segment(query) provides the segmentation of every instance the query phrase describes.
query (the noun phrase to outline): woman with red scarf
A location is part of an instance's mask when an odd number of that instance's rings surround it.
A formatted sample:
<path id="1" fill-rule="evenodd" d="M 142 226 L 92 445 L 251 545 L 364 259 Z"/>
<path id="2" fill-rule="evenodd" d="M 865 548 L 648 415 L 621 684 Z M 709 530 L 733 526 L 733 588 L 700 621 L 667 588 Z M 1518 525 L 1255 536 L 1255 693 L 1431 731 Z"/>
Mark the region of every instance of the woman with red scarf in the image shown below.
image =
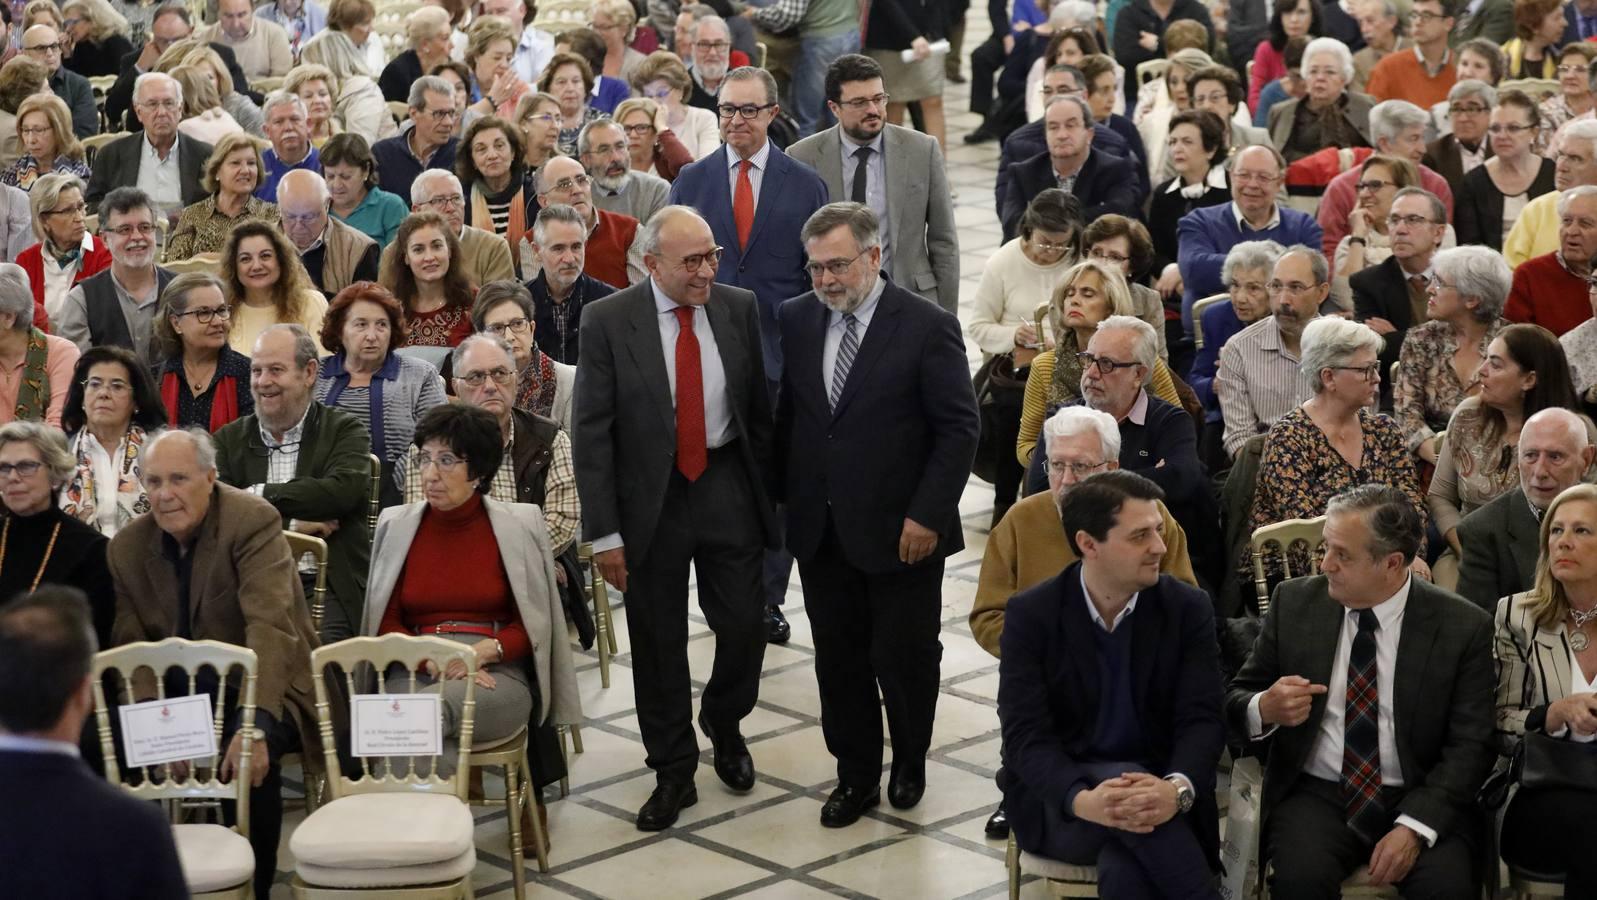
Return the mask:
<path id="1" fill-rule="evenodd" d="M 184 273 L 171 280 L 163 294 L 154 329 L 163 361 L 157 368 L 158 386 L 168 420 L 175 428 L 199 427 L 213 433 L 236 418 L 253 413 L 253 400 L 249 386 L 250 358 L 229 347 L 230 310 L 220 279 L 208 273 Z"/>

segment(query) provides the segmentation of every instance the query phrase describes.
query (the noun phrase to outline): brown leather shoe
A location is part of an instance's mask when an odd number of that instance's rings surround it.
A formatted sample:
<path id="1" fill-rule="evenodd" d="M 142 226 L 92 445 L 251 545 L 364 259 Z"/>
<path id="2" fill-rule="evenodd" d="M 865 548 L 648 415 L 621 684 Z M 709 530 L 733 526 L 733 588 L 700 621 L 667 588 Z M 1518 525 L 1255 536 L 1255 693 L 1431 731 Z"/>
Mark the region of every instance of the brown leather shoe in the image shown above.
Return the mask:
<path id="1" fill-rule="evenodd" d="M 534 831 L 532 827 L 530 810 L 525 808 L 522 813 L 521 830 L 522 847 L 525 858 L 530 859 L 536 859 L 538 854 Z M 549 853 L 551 846 L 547 809 L 545 804 L 540 798 L 536 803 L 536 809 L 539 823 L 542 827 L 543 841 L 543 850 L 545 857 Z"/>

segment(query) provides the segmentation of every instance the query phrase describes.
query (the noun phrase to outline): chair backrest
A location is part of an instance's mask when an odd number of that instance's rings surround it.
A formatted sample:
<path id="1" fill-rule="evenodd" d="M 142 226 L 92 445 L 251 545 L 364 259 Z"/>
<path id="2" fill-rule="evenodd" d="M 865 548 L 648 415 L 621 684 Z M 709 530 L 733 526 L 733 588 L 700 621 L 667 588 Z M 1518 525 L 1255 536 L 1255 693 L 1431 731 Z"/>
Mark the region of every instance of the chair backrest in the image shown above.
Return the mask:
<path id="1" fill-rule="evenodd" d="M 220 261 L 217 254 L 209 253 L 202 253 L 183 259 L 168 259 L 159 264 L 175 274 L 198 272 L 216 275 L 220 273 Z"/>
<path id="2" fill-rule="evenodd" d="M 250 81 L 250 88 L 254 91 L 264 95 L 273 93 L 281 88 L 285 80 L 285 77 L 270 76 L 265 76 Z"/>
<path id="3" fill-rule="evenodd" d="M 1051 302 L 1045 301 L 1036 307 L 1033 314 L 1035 331 L 1036 331 L 1038 343 L 1046 345 L 1050 318 Z"/>
<path id="4" fill-rule="evenodd" d="M 1191 314 L 1194 330 L 1194 343 L 1195 349 L 1203 349 L 1205 341 L 1201 323 L 1201 314 L 1209 307 L 1221 302 L 1230 301 L 1229 293 L 1221 293 L 1202 298 L 1194 302 Z"/>
<path id="5" fill-rule="evenodd" d="M 1161 58 L 1142 62 L 1136 68 L 1136 76 L 1139 87 L 1146 84 L 1163 78 L 1170 66 L 1170 60 Z"/>
<path id="6" fill-rule="evenodd" d="M 137 642 L 97 653 L 93 667 L 93 690 L 97 730 L 106 776 L 114 785 L 141 800 L 198 799 L 235 800 L 238 804 L 238 833 L 248 836 L 249 778 L 236 777 L 226 784 L 219 780 L 220 762 L 227 749 L 223 741 L 224 725 L 237 709 L 241 721 L 253 723 L 256 705 L 257 655 L 253 650 L 215 641 L 193 641 L 173 637 L 157 642 Z M 117 704 L 173 699 L 212 691 L 212 726 L 219 754 L 190 761 L 187 767 L 166 764 L 136 768 L 125 781 L 115 744 L 111 722 L 112 710 L 106 695 L 108 680 Z M 267 753 L 266 746 L 256 744 L 251 728 L 242 732 L 239 768 L 248 773 L 252 753 Z"/>
<path id="7" fill-rule="evenodd" d="M 129 135 L 129 132 L 120 131 L 116 132 L 106 133 L 94 135 L 84 138 L 80 141 L 84 151 L 85 164 L 92 167 L 98 151 L 106 145 Z"/>
<path id="8" fill-rule="evenodd" d="M 408 346 L 396 348 L 395 352 L 401 355 L 420 359 L 429 363 L 439 372 L 443 371 L 444 367 L 452 352 L 452 348 L 435 346 Z"/>
<path id="9" fill-rule="evenodd" d="M 326 542 L 321 538 L 285 529 L 284 535 L 288 543 L 292 556 L 296 561 L 302 559 L 305 554 L 311 554 L 316 568 L 314 587 L 312 594 L 308 599 L 311 619 L 314 628 L 320 636 L 324 619 L 327 588 L 327 574 L 328 548 Z"/>
<path id="10" fill-rule="evenodd" d="M 371 476 L 368 521 L 368 530 L 369 538 L 374 540 L 381 509 L 382 460 L 374 454 L 368 454 Z"/>
<path id="11" fill-rule="evenodd" d="M 1559 82 L 1555 79 L 1522 78 L 1502 81 L 1498 86 L 1498 91 L 1515 90 L 1522 91 L 1534 99 L 1540 101 L 1561 91 Z"/>
<path id="12" fill-rule="evenodd" d="M 1326 519 L 1324 515 L 1309 519 L 1291 519 L 1258 528 L 1253 532 L 1250 543 L 1259 613 L 1261 617 L 1268 609 L 1269 596 L 1264 564 L 1264 555 L 1272 546 L 1281 554 L 1283 571 L 1290 577 L 1294 574 L 1290 570 L 1290 551 L 1300 543 L 1306 546 L 1310 561 L 1310 571 L 1295 574 L 1308 575 L 1319 572 L 1319 558 L 1323 548 L 1323 533 Z"/>
<path id="13" fill-rule="evenodd" d="M 311 657 L 321 743 L 327 767 L 329 800 L 356 793 L 411 792 L 450 794 L 466 800 L 474 717 L 476 658 L 469 645 L 434 636 L 412 636 L 394 633 L 375 637 L 355 637 L 314 649 Z M 336 695 L 327 687 L 328 669 L 335 666 L 343 682 L 346 701 L 360 695 L 395 693 L 386 689 L 387 679 L 401 669 L 408 674 L 399 693 L 418 693 L 424 685 L 418 678 L 422 662 L 429 662 L 437 672 L 458 658 L 465 666 L 463 707 L 456 740 L 459 746 L 454 768 L 448 777 L 439 777 L 436 765 L 425 763 L 426 774 L 418 774 L 417 757 L 357 757 L 359 778 L 351 778 L 342 773 L 338 760 L 330 698 Z M 404 765 L 396 765 L 396 760 L 409 761 Z M 363 686 L 376 690 L 357 690 Z"/>

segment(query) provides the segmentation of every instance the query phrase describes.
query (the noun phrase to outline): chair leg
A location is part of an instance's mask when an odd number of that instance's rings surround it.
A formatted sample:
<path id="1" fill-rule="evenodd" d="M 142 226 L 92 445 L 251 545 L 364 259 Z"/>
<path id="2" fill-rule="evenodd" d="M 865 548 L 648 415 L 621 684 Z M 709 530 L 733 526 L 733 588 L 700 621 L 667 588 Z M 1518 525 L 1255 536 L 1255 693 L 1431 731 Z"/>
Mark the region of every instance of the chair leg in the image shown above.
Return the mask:
<path id="1" fill-rule="evenodd" d="M 546 848 L 547 841 L 542 821 L 537 811 L 538 788 L 532 785 L 527 777 L 530 772 L 530 767 L 524 750 L 520 763 L 522 775 L 521 782 L 521 802 L 530 813 L 528 820 L 533 831 L 538 865 L 540 873 L 546 873 L 550 870 Z"/>
<path id="2" fill-rule="evenodd" d="M 569 756 L 567 749 L 566 737 L 570 727 L 562 725 L 557 728 L 557 734 L 562 755 L 562 762 L 566 769 L 568 774 L 562 777 L 560 782 L 562 799 L 569 795 Z"/>
<path id="3" fill-rule="evenodd" d="M 524 788 L 521 784 L 524 772 L 517 760 L 504 765 L 505 791 L 505 806 L 508 820 L 509 836 L 509 847 L 512 864 L 514 897 L 518 900 L 525 900 L 524 854 L 521 827 L 521 813 L 524 806 Z"/>
<path id="4" fill-rule="evenodd" d="M 602 578 L 596 571 L 593 575 L 596 582 L 591 593 L 594 607 L 595 643 L 598 654 L 602 688 L 608 689 L 611 683 L 610 664 L 613 651 L 609 634 L 609 623 L 602 607 L 606 599 L 596 581 Z"/>
<path id="5" fill-rule="evenodd" d="M 1009 900 L 1019 900 L 1021 871 L 1019 861 L 1018 849 L 1012 834 L 1007 841 L 1006 858 L 1006 865 L 1008 877 L 1008 894 Z"/>
<path id="6" fill-rule="evenodd" d="M 598 611 L 605 621 L 609 652 L 612 657 L 619 652 L 616 640 L 614 623 L 609 599 L 607 586 L 601 577 L 595 582 L 595 594 L 599 607 Z"/>

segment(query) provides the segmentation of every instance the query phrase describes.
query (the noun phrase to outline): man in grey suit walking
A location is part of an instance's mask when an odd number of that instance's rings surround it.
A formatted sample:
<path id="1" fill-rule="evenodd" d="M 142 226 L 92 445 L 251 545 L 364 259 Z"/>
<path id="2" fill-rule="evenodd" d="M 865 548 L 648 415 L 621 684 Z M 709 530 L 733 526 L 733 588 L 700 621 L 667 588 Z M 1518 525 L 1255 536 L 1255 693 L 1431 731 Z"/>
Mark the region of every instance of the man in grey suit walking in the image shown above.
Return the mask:
<path id="1" fill-rule="evenodd" d="M 694 779 L 699 750 L 691 725 L 691 689 L 686 651 L 689 568 L 695 571 L 700 608 L 715 634 L 715 655 L 698 722 L 713 746 L 715 772 L 734 791 L 753 788 L 754 766 L 738 725 L 755 705 L 765 642 L 760 586 L 763 551 L 774 544 L 777 524 L 763 483 L 770 457 L 773 424 L 753 293 L 714 282 L 721 253 L 708 223 L 688 206 L 666 206 L 639 232 L 649 279 L 586 307 L 579 330 L 583 355 L 575 389 L 574 454 L 585 538 L 593 542 L 595 562 L 604 579 L 625 593 L 639 725 L 658 786 L 636 817 L 640 831 L 661 831 L 697 800 Z"/>
<path id="2" fill-rule="evenodd" d="M 882 223 L 882 270 L 896 284 L 924 296 L 957 316 L 960 263 L 957 234 L 942 155 L 936 139 L 910 129 L 884 123 L 888 99 L 880 66 L 868 56 L 849 53 L 833 61 L 825 76 L 825 92 L 829 108 L 840 124 L 793 144 L 787 151 L 790 156 L 816 170 L 825 182 L 831 202 L 852 201 L 867 205 Z"/>

